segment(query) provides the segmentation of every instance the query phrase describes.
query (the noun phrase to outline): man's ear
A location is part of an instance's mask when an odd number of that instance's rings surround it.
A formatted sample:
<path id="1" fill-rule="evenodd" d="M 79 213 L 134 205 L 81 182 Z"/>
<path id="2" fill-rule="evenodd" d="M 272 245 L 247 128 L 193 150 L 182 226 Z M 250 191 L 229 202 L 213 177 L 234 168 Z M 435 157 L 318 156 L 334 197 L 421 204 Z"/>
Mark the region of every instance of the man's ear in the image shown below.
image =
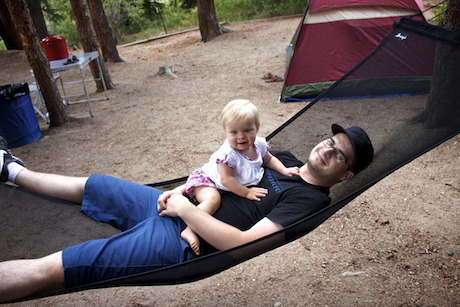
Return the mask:
<path id="1" fill-rule="evenodd" d="M 352 178 L 355 174 L 351 171 L 347 171 L 340 179 L 340 181 L 348 180 Z"/>

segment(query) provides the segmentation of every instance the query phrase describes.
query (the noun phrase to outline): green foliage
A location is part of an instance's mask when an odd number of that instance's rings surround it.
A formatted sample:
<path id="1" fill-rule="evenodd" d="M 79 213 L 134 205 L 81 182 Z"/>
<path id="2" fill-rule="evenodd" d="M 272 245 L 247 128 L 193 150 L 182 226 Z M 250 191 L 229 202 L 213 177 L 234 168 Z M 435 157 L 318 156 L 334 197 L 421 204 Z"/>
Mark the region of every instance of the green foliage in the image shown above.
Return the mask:
<path id="1" fill-rule="evenodd" d="M 141 31 L 147 24 L 146 14 L 143 7 L 147 7 L 148 11 L 147 15 L 151 13 L 150 3 L 146 4 L 144 0 L 106 0 L 102 2 L 106 16 L 114 34 L 115 40 L 117 41 L 119 37 L 125 33 L 133 33 Z"/>
<path id="2" fill-rule="evenodd" d="M 447 3 L 445 2 L 440 4 L 439 5 L 438 7 L 434 9 L 435 15 L 435 25 L 442 26 L 444 25 L 446 9 L 447 9 Z"/>
<path id="3" fill-rule="evenodd" d="M 3 40 L 0 40 L 0 51 L 5 50 L 7 50 L 6 46 Z"/>
<path id="4" fill-rule="evenodd" d="M 175 8 L 168 6 L 162 13 L 163 19 L 167 29 L 168 29 L 168 32 L 172 32 L 172 30 L 177 30 L 187 28 L 198 27 L 198 13 L 196 7 L 191 9 L 185 10 Z"/>
<path id="5" fill-rule="evenodd" d="M 189 28 L 198 27 L 198 18 L 196 0 L 102 0 L 106 16 L 113 31 L 117 44 L 122 44 L 166 33 L 164 28 L 169 33 Z M 217 16 L 220 22 L 232 22 L 303 13 L 306 5 L 306 0 L 214 0 Z M 74 20 L 71 11 L 69 0 L 41 0 L 48 24 L 50 34 L 56 34 L 61 35 L 65 38 L 68 45 L 80 46 Z"/>
<path id="6" fill-rule="evenodd" d="M 306 5 L 306 0 L 288 0 L 284 1 L 274 0 L 214 0 L 217 15 L 219 20 L 224 20 L 229 22 L 240 21 L 287 15 L 299 14 L 304 12 Z"/>
<path id="7" fill-rule="evenodd" d="M 48 0 L 44 1 L 42 0 L 43 9 L 45 18 L 48 22 L 47 23 L 48 31 L 50 35 L 58 35 L 63 36 L 68 46 L 73 45 L 80 49 L 81 45 L 79 40 L 74 17 L 73 16 L 69 0 Z"/>
<path id="8" fill-rule="evenodd" d="M 67 45 L 70 46 L 72 45 L 78 48 L 81 48 L 81 43 L 80 43 L 76 27 L 75 21 L 74 19 L 70 17 L 66 17 L 63 21 L 54 24 L 50 32 L 50 28 L 49 31 L 50 35 L 61 35 L 65 40 Z"/>
<path id="9" fill-rule="evenodd" d="M 41 5 L 46 19 L 50 22 L 58 22 L 63 19 L 61 15 L 63 12 L 67 12 L 71 10 L 69 1 L 57 0 L 41 0 Z"/>
<path id="10" fill-rule="evenodd" d="M 185 0 L 179 1 L 175 0 L 174 2 L 174 6 L 178 6 L 176 4 L 176 2 L 180 2 L 180 8 L 185 9 L 192 9 L 197 7 L 197 0 Z"/>

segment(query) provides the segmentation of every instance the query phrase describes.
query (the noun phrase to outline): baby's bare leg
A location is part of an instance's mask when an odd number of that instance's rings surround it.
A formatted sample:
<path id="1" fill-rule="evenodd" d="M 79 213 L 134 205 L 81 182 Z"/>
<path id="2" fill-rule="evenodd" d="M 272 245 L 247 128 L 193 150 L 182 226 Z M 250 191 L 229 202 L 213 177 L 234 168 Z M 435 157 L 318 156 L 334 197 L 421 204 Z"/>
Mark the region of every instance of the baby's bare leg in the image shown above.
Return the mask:
<path id="1" fill-rule="evenodd" d="M 220 206 L 221 199 L 220 192 L 216 188 L 210 187 L 198 187 L 195 191 L 195 195 L 196 199 L 199 203 L 198 207 L 208 213 L 212 215 L 217 211 Z M 196 233 L 189 227 L 188 227 L 182 231 L 181 236 L 189 244 L 196 255 L 200 255 L 200 244 L 199 239 Z"/>
<path id="2" fill-rule="evenodd" d="M 199 204 L 198 207 L 206 212 L 211 215 L 212 215 L 219 209 L 221 201 L 221 196 L 219 190 L 216 188 L 203 186 L 196 188 L 195 193 L 195 197 Z"/>

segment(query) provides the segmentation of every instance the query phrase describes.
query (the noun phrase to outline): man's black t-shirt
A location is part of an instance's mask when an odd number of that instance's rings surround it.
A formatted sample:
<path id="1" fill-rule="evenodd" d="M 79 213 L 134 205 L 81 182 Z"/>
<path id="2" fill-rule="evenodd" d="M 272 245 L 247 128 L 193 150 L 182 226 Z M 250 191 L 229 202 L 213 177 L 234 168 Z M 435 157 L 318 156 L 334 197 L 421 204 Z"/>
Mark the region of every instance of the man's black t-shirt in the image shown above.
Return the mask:
<path id="1" fill-rule="evenodd" d="M 273 170 L 266 168 L 262 179 L 258 186 L 265 188 L 269 190 L 268 194 L 259 201 L 255 201 L 246 199 L 229 192 L 223 192 L 220 209 L 213 215 L 218 219 L 238 228 L 242 230 L 247 230 L 260 220 L 265 217 L 276 223 L 280 224 L 285 227 L 296 222 L 301 219 L 310 215 L 329 205 L 331 200 L 329 196 L 329 188 L 319 187 L 308 183 L 299 176 L 287 177 Z M 288 152 L 271 152 L 287 167 L 292 167 L 296 166 L 300 167 L 304 164 Z"/>

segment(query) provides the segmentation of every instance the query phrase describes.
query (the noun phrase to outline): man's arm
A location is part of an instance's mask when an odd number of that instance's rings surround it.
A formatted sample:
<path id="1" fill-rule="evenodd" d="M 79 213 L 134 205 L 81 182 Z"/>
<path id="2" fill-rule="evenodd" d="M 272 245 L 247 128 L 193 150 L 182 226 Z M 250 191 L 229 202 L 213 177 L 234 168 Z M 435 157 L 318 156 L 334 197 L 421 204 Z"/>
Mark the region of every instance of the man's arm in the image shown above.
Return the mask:
<path id="1" fill-rule="evenodd" d="M 159 205 L 160 216 L 180 217 L 190 228 L 211 245 L 219 250 L 223 250 L 238 246 L 255 240 L 283 229 L 281 225 L 272 221 L 265 217 L 248 230 L 242 231 L 217 219 L 196 207 L 184 197 L 177 194 L 172 194 L 164 206 Z"/>
<path id="2" fill-rule="evenodd" d="M 157 204 L 157 209 L 160 213 L 161 212 L 161 208 L 164 207 L 168 199 L 174 194 L 183 195 L 186 191 L 186 184 L 183 184 L 171 190 L 166 191 L 161 194 L 158 199 Z"/>

